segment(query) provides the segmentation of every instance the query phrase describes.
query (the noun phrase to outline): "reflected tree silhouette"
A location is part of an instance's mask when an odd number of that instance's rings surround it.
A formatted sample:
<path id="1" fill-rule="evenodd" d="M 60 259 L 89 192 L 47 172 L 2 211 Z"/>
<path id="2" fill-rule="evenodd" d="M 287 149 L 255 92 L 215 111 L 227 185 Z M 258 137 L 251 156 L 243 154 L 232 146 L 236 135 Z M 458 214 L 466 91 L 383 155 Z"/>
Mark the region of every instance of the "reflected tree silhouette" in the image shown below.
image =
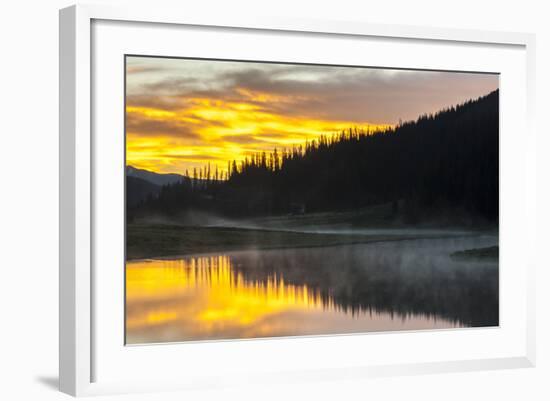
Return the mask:
<path id="1" fill-rule="evenodd" d="M 480 239 L 424 240 L 385 244 L 339 246 L 328 248 L 314 248 L 253 252 L 237 252 L 229 255 L 233 268 L 242 273 L 246 280 L 261 281 L 269 277 L 281 277 L 286 282 L 319 290 L 325 303 L 333 302 L 347 312 L 354 314 L 366 312 L 389 312 L 397 318 L 405 318 L 411 315 L 421 315 L 453 321 L 468 327 L 495 326 L 499 324 L 498 296 L 499 292 L 497 261 L 464 262 L 453 260 L 448 256 L 452 249 L 494 243 L 494 238 Z"/>

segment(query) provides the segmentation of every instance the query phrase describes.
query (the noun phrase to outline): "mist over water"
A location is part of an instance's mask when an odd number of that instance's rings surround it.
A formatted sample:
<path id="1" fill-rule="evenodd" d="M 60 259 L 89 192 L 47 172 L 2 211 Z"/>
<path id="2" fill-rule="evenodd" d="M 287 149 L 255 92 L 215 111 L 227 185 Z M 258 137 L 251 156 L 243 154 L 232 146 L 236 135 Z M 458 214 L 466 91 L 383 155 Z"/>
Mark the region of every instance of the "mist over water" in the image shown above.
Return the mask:
<path id="1" fill-rule="evenodd" d="M 469 261 L 455 260 L 449 256 L 452 252 L 498 245 L 498 237 L 494 235 L 471 235 L 467 237 L 413 240 L 327 247 L 229 252 L 190 256 L 175 259 L 131 261 L 127 263 L 127 343 L 137 343 L 326 334 L 463 327 L 495 326 L 499 324 L 498 305 L 498 262 L 489 260 Z"/>
<path id="2" fill-rule="evenodd" d="M 291 215 L 286 215 L 264 218 L 232 218 L 214 213 L 193 209 L 169 218 L 161 215 L 152 215 L 140 218 L 137 222 L 149 224 L 160 224 L 205 227 L 232 228 L 241 229 L 286 231 L 303 233 L 353 235 L 401 235 L 416 236 L 420 235 L 429 236 L 471 236 L 474 232 L 464 227 L 451 228 L 441 222 L 435 222 L 430 226 L 422 227 L 414 226 L 408 227 L 400 224 L 394 227 L 388 224 L 384 227 L 358 227 L 353 225 L 354 213 L 339 213 L 330 215 L 336 216 L 336 220 L 343 220 L 343 221 L 323 223 L 326 217 L 323 213 L 299 216 Z M 497 230 L 493 228 L 493 235 L 497 235 Z"/>

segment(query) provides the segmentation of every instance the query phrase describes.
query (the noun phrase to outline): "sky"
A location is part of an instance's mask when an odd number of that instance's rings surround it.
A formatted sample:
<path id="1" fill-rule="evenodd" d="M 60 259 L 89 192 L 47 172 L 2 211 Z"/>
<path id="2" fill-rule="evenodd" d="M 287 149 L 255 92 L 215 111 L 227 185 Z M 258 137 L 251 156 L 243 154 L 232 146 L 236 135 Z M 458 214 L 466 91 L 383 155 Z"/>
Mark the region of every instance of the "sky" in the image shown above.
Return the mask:
<path id="1" fill-rule="evenodd" d="M 279 150 L 351 128 L 367 130 L 383 129 L 404 121 L 416 119 L 420 115 L 437 111 L 489 93 L 498 88 L 498 75 L 490 74 L 402 70 L 373 68 L 286 64 L 128 56 L 126 60 L 126 122 L 127 164 L 159 173 L 191 174 L 192 168 L 201 168 L 210 163 L 212 169 L 227 170 L 227 162 L 233 160 L 239 161 L 257 152 Z"/>

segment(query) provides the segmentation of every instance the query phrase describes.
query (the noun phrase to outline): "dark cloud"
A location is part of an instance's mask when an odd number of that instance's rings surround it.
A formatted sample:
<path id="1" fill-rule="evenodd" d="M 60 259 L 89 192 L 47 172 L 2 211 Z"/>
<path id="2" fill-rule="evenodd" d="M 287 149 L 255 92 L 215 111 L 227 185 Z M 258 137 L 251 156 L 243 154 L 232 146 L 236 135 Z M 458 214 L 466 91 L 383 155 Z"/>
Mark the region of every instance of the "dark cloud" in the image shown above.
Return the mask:
<path id="1" fill-rule="evenodd" d="M 261 138 L 263 138 L 267 140 L 271 140 L 284 139 L 288 138 L 288 133 L 272 132 L 262 132 L 261 134 Z"/>
<path id="2" fill-rule="evenodd" d="M 143 94 L 139 95 L 126 95 L 126 107 L 140 107 L 156 109 L 170 111 L 174 111 L 179 110 L 187 106 L 186 101 L 179 96 L 163 96 L 151 94 Z"/>
<path id="3" fill-rule="evenodd" d="M 198 84 L 202 84 L 202 81 L 196 78 L 192 77 L 174 77 L 172 78 L 167 78 L 153 83 L 145 84 L 143 88 L 145 92 L 151 91 L 165 93 L 178 93 L 183 94 L 191 91 L 195 89 Z"/>
<path id="4" fill-rule="evenodd" d="M 136 74 L 150 72 L 155 72 L 164 70 L 160 67 L 156 66 L 127 66 L 126 70 L 128 75 L 129 74 Z"/>
<path id="5" fill-rule="evenodd" d="M 237 134 L 235 135 L 226 135 L 222 137 L 222 140 L 227 143 L 243 144 L 247 144 L 252 143 L 256 141 L 255 135 L 247 134 Z"/>
<path id="6" fill-rule="evenodd" d="M 394 71 L 366 68 L 292 66 L 280 66 L 276 68 L 270 65 L 251 66 L 243 63 L 243 70 L 219 73 L 213 82 L 203 82 L 193 77 L 180 77 L 166 78 L 154 84 L 150 84 L 147 91 L 151 96 L 140 96 L 140 104 L 171 110 L 185 107 L 186 101 L 193 98 L 204 98 L 229 102 L 245 102 L 257 106 L 259 111 L 290 116 L 331 120 L 342 120 L 354 122 L 395 123 L 400 119 L 406 120 L 413 119 L 422 114 L 434 112 L 446 107 L 486 94 L 498 87 L 498 75 L 417 71 Z M 276 100 L 266 102 L 250 97 L 247 93 L 277 96 Z M 154 95 L 160 92 L 168 95 Z"/>
<path id="7" fill-rule="evenodd" d="M 302 80 L 281 78 L 266 71 L 256 69 L 227 73 L 224 78 L 232 80 L 235 88 L 245 89 L 249 91 L 273 94 L 288 97 L 288 102 L 274 102 L 265 106 L 267 111 L 289 115 L 339 120 L 366 121 L 377 123 L 395 123 L 399 119 L 413 119 L 422 114 L 434 112 L 446 107 L 487 94 L 498 87 L 498 75 L 416 71 L 395 71 L 389 74 L 386 70 L 331 68 L 330 73 L 325 74 L 318 80 Z"/>
<path id="8" fill-rule="evenodd" d="M 192 124 L 184 123 L 177 121 L 165 119 L 153 119 L 134 113 L 128 113 L 126 120 L 126 131 L 134 135 L 147 137 L 158 136 L 169 136 L 179 138 L 201 138 L 193 129 Z"/>
<path id="9" fill-rule="evenodd" d="M 228 135 L 224 135 L 220 140 L 227 144 L 248 145 L 252 144 L 256 150 L 266 150 L 271 151 L 276 148 L 283 149 L 293 146 L 290 144 L 281 144 L 281 142 L 277 142 L 277 140 L 281 140 L 288 139 L 288 133 L 268 132 L 263 131 L 259 134 L 248 134 Z M 304 143 L 306 140 L 304 136 Z"/>

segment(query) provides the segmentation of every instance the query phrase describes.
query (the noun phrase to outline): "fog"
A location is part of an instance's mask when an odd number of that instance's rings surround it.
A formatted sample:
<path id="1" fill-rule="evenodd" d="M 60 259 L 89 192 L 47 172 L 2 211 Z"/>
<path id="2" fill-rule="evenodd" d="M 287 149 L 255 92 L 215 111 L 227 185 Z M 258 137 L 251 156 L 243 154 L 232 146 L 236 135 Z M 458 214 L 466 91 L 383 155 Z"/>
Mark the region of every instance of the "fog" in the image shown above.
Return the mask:
<path id="1" fill-rule="evenodd" d="M 251 280 L 261 280 L 271 276 L 283 276 L 286 282 L 320 289 L 325 296 L 330 296 L 343 307 L 355 311 L 373 308 L 379 311 L 385 311 L 405 315 L 411 313 L 435 315 L 444 318 L 455 319 L 469 326 L 498 324 L 498 264 L 497 260 L 458 261 L 451 258 L 450 254 L 457 251 L 498 245 L 498 237 L 491 235 L 474 236 L 457 238 L 411 240 L 317 248 L 291 249 L 264 251 L 236 252 L 228 254 L 236 269 L 243 272 L 245 277 Z"/>
<path id="2" fill-rule="evenodd" d="M 323 215 L 287 215 L 271 217 L 240 219 L 223 216 L 199 210 L 191 210 L 172 217 L 168 217 L 161 215 L 156 215 L 144 217 L 136 221 L 141 223 L 207 227 L 234 228 L 256 230 L 271 230 L 319 234 L 343 234 L 413 236 L 417 235 L 438 237 L 457 236 L 468 236 L 477 231 L 463 227 L 450 227 L 435 222 L 429 226 L 406 226 L 389 224 L 383 227 L 358 227 L 351 223 L 338 223 L 334 224 L 322 222 Z M 498 234 L 496 228 L 492 227 L 488 230 L 483 230 L 494 235 Z"/>

